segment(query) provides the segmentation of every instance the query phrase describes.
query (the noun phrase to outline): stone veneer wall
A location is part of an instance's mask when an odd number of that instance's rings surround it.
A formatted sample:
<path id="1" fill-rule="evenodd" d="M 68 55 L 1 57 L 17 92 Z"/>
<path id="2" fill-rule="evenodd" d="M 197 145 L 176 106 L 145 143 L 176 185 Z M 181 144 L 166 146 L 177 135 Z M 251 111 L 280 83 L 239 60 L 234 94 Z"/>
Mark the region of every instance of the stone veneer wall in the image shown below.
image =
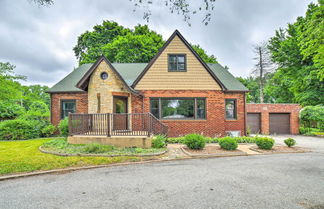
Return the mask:
<path id="1" fill-rule="evenodd" d="M 88 113 L 97 113 L 98 106 L 97 101 L 98 103 L 97 94 L 100 93 L 100 98 L 101 102 L 100 113 L 113 113 L 113 96 L 115 91 L 115 96 L 119 93 L 124 96 L 129 95 L 127 89 L 122 82 L 114 72 L 105 61 L 102 61 L 94 71 L 90 78 L 88 89 Z M 100 76 L 102 72 L 108 72 L 108 77 L 106 80 L 102 80 Z M 128 97 L 128 112 L 131 113 L 131 97 Z"/>

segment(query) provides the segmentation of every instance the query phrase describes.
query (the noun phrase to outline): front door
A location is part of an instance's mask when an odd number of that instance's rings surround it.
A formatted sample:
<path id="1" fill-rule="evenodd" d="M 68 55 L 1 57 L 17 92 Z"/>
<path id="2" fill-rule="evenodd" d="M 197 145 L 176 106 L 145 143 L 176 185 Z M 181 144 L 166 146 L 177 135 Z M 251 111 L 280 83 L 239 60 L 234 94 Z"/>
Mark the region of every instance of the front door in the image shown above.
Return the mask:
<path id="1" fill-rule="evenodd" d="M 128 125 L 127 102 L 128 101 L 127 97 L 114 97 L 113 102 L 113 113 L 114 111 L 113 118 L 114 130 L 126 130 L 128 129 Z"/>

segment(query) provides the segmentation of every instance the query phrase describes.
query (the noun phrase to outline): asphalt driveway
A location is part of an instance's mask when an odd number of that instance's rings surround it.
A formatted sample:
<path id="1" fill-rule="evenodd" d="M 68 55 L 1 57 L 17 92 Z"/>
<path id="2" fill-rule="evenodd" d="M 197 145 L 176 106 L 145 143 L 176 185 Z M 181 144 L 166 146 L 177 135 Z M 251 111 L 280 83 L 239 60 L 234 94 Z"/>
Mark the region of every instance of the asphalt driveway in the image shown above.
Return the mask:
<path id="1" fill-rule="evenodd" d="M 37 176 L 0 182 L 0 208 L 113 208 L 236 208 L 308 208 L 317 209 L 324 208 L 324 154 L 320 148 L 318 152 L 293 154 L 284 154 L 232 157 L 186 160 L 115 167 L 79 171 L 63 174 Z"/>
<path id="2" fill-rule="evenodd" d="M 290 137 L 295 139 L 297 143 L 296 146 L 306 147 L 311 149 L 315 152 L 319 152 L 324 153 L 324 137 L 314 137 L 310 136 L 292 135 L 279 135 L 277 136 L 273 135 L 270 137 L 273 137 L 276 141 L 276 143 L 280 144 L 284 144 L 284 142 L 283 142 L 285 139 Z"/>

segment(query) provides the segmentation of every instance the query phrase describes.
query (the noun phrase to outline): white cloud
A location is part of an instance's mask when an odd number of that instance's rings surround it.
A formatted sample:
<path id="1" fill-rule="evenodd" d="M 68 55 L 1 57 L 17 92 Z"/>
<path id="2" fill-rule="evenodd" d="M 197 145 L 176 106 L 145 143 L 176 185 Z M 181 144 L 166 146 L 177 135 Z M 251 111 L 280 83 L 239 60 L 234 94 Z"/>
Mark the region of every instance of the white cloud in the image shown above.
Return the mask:
<path id="1" fill-rule="evenodd" d="M 66 1 L 54 0 L 54 5 L 47 7 L 39 7 L 27 0 L 18 1 L 0 0 L 0 7 L 1 18 L 0 23 L 0 61 L 8 61 L 17 66 L 16 72 L 28 76 L 28 84 L 39 84 L 53 85 L 70 72 L 78 64 L 72 49 L 75 45 L 78 36 L 86 30 L 90 30 L 95 24 L 101 24 L 103 20 L 113 20 L 126 27 L 133 27 L 139 23 L 146 24 L 143 18 L 143 10 L 139 9 L 135 12 L 132 2 L 128 1 L 100 0 L 96 1 L 80 0 Z M 235 0 L 217 0 L 210 25 L 204 26 L 201 22 L 203 15 L 191 16 L 192 27 L 188 27 L 181 16 L 169 13 L 169 10 L 161 5 L 157 5 L 152 8 L 152 16 L 148 26 L 167 38 L 176 28 L 193 44 L 199 44 L 211 54 L 215 55 L 221 64 L 229 66 L 232 73 L 236 76 L 247 76 L 253 66 L 252 45 L 260 41 L 265 40 L 274 35 L 275 29 L 286 26 L 288 22 L 293 22 L 297 17 L 304 14 L 310 1 L 290 0 L 266 0 L 262 1 L 256 0 L 239 1 Z"/>

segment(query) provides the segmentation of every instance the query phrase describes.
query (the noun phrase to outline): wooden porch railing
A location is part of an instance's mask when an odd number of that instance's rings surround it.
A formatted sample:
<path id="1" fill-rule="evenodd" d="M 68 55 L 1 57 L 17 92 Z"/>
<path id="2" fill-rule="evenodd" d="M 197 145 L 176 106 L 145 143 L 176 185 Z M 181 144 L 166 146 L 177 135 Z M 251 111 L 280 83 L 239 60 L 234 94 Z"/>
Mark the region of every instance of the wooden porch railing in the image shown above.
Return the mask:
<path id="1" fill-rule="evenodd" d="M 123 113 L 119 114 L 115 113 L 85 114 L 69 113 L 69 135 L 75 135 L 110 136 L 148 136 L 160 134 L 166 135 L 168 131 L 168 127 L 158 120 L 155 116 L 150 113 Z"/>

